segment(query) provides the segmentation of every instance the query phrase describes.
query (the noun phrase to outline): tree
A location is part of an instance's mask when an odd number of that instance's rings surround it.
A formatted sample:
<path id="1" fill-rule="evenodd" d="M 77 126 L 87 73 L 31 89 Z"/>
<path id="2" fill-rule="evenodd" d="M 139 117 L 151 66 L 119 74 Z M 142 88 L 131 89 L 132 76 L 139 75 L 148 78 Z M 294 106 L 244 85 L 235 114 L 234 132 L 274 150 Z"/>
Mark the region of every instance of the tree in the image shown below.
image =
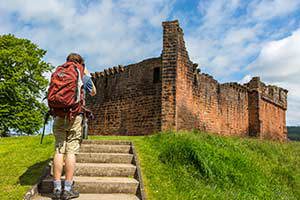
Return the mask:
<path id="1" fill-rule="evenodd" d="M 32 134 L 36 133 L 42 126 L 43 122 L 43 116 L 47 109 L 46 105 L 41 102 L 42 95 L 43 95 L 48 84 L 48 80 L 42 75 L 47 72 L 50 72 L 53 68 L 50 64 L 43 61 L 43 58 L 46 53 L 46 51 L 40 48 L 29 40 L 17 38 L 13 35 L 9 34 L 10 35 L 0 35 L 0 136 L 8 136 L 11 130 L 18 133 Z"/>

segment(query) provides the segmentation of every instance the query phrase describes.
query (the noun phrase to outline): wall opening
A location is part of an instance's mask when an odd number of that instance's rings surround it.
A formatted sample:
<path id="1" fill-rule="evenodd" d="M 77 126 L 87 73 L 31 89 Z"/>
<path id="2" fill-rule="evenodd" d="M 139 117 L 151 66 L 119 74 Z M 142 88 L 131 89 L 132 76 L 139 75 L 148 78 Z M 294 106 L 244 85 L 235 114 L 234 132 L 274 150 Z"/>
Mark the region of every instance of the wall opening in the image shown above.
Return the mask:
<path id="1" fill-rule="evenodd" d="M 104 87 L 107 88 L 108 84 L 108 79 L 109 78 L 105 77 L 105 82 Z"/>
<path id="2" fill-rule="evenodd" d="M 155 69 L 154 67 L 153 76 L 153 83 L 156 83 L 161 82 L 160 67 L 156 67 Z"/>

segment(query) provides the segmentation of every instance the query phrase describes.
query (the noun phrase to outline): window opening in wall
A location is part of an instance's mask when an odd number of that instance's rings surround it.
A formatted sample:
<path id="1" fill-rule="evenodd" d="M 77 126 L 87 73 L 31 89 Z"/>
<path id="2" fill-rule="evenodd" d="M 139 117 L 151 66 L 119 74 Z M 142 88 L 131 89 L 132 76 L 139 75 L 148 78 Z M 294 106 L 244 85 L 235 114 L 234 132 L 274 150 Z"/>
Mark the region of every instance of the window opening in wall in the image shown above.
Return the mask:
<path id="1" fill-rule="evenodd" d="M 104 87 L 107 88 L 108 83 L 108 79 L 109 78 L 105 77 L 105 83 Z"/>
<path id="2" fill-rule="evenodd" d="M 198 84 L 197 75 L 198 74 L 194 74 L 194 77 L 193 84 L 196 85 Z"/>
<path id="3" fill-rule="evenodd" d="M 157 83 L 161 81 L 160 68 L 161 67 L 156 67 L 155 69 L 154 67 L 153 76 L 153 83 Z"/>

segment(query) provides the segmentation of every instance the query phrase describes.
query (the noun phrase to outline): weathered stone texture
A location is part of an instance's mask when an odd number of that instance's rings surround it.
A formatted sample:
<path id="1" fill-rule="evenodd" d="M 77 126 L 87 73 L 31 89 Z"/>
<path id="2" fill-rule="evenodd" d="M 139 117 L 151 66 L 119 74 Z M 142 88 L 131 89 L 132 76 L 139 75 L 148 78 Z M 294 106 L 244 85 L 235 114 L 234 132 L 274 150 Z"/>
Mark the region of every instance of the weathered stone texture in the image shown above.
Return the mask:
<path id="1" fill-rule="evenodd" d="M 130 65 L 125 67 L 121 70 L 112 73 L 112 68 L 101 73 L 93 74 L 93 80 L 97 89 L 97 96 L 87 99 L 87 106 L 92 110 L 95 115 L 95 120 L 89 122 L 89 134 L 98 134 L 105 135 L 109 134 L 122 135 L 135 135 L 148 134 L 154 131 L 160 131 L 161 125 L 161 80 L 154 84 L 153 79 L 153 69 L 157 68 L 161 69 L 161 58 L 152 58 L 139 63 Z"/>
<path id="2" fill-rule="evenodd" d="M 177 20 L 172 22 L 163 22 L 163 49 L 161 57 L 162 57 L 162 72 L 161 76 L 162 84 L 161 104 L 162 108 L 161 114 L 162 124 L 162 130 L 174 129 L 176 121 L 175 117 L 176 113 L 176 76 L 177 62 L 176 58 L 178 46 L 176 35 L 177 37 L 179 29 L 178 31 Z"/>
<path id="3" fill-rule="evenodd" d="M 250 126 L 250 135 L 256 136 L 261 138 L 272 139 L 278 139 L 282 140 L 287 138 L 286 118 L 287 100 L 287 90 L 272 85 L 268 85 L 268 86 L 261 82 L 259 77 L 254 77 L 250 82 L 244 85 L 249 88 L 249 93 L 252 97 L 251 101 L 252 105 L 249 109 L 249 113 L 252 113 L 251 120 L 252 126 Z"/>
<path id="4" fill-rule="evenodd" d="M 285 118 L 286 118 L 285 114 L 285 110 L 263 99 L 261 99 L 259 103 L 259 112 L 261 124 L 260 136 L 261 138 L 272 139 L 286 139 L 287 135 L 286 123 Z"/>
<path id="5" fill-rule="evenodd" d="M 139 63 L 123 67 L 118 66 L 93 74 L 98 93 L 96 98 L 88 98 L 88 105 L 96 114 L 96 121 L 90 123 L 90 134 L 112 134 L 133 135 L 148 134 L 162 130 L 186 130 L 197 129 L 225 135 L 253 136 L 261 138 L 286 139 L 286 127 L 285 114 L 287 107 L 287 90 L 274 86 L 268 86 L 261 82 L 259 77 L 254 77 L 248 84 L 229 83 L 221 84 L 208 74 L 201 73 L 197 63 L 190 61 L 183 37 L 183 32 L 177 20 L 163 23 L 163 48 L 161 57 L 146 60 Z M 159 68 L 160 79 L 155 81 L 155 68 Z"/>

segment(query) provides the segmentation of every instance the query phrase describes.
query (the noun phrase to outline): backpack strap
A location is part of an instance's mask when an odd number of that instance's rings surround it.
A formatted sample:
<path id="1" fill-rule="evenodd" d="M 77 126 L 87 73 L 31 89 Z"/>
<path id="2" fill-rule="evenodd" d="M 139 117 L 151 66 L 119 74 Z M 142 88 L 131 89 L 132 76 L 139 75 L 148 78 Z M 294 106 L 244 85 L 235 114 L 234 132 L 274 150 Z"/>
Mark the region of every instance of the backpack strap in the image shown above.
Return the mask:
<path id="1" fill-rule="evenodd" d="M 82 90 L 81 92 L 83 84 L 82 79 L 83 76 L 77 66 L 78 65 L 73 65 L 74 69 L 77 73 L 77 77 L 76 90 L 76 103 L 79 103 L 81 99 L 82 93 L 81 95 Z"/>
<path id="2" fill-rule="evenodd" d="M 43 130 L 41 138 L 40 144 L 42 144 L 45 132 L 45 127 L 48 120 L 50 116 L 50 111 L 49 111 L 45 114 L 44 127 L 43 125 Z"/>

